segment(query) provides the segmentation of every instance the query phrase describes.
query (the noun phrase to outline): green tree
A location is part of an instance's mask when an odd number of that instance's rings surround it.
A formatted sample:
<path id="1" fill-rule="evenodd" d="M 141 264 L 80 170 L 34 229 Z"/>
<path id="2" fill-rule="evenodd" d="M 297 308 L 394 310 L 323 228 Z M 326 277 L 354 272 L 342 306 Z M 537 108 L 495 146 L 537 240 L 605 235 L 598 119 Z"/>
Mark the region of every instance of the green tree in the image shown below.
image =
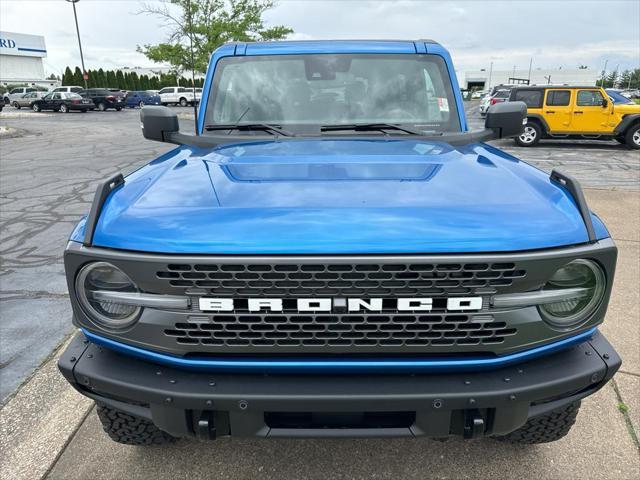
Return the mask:
<path id="1" fill-rule="evenodd" d="M 104 87 L 115 87 L 117 83 L 116 75 L 114 71 L 109 69 L 106 73 L 105 78 L 105 83 L 101 86 Z"/>
<path id="2" fill-rule="evenodd" d="M 119 70 L 115 72 L 115 85 L 109 85 L 107 86 L 113 88 L 126 89 L 125 80 L 123 72 Z"/>
<path id="3" fill-rule="evenodd" d="M 265 12 L 274 6 L 275 0 L 163 0 L 161 4 L 145 4 L 139 13 L 150 14 L 161 18 L 169 29 L 170 33 L 166 42 L 155 45 L 147 44 L 136 48 L 154 62 L 167 62 L 178 72 L 192 69 L 204 73 L 207 67 L 209 56 L 216 48 L 228 41 L 261 41 L 282 39 L 294 30 L 285 26 L 267 27 L 262 17 Z M 190 49 L 192 41 L 194 53 L 192 62 Z"/>
<path id="4" fill-rule="evenodd" d="M 96 73 L 96 77 L 95 81 L 97 87 L 104 87 L 106 83 L 106 76 L 105 72 L 101 67 Z"/>
<path id="5" fill-rule="evenodd" d="M 605 81 L 605 87 L 607 88 L 611 88 L 615 87 L 618 81 L 619 73 L 617 69 L 606 76 Z"/>
<path id="6" fill-rule="evenodd" d="M 95 71 L 90 69 L 87 70 L 88 77 L 87 84 L 89 88 L 93 88 L 97 86 L 95 83 Z"/>
<path id="7" fill-rule="evenodd" d="M 62 81 L 62 85 L 73 85 L 73 73 L 70 68 L 71 67 L 67 66 L 63 74 Z"/>
<path id="8" fill-rule="evenodd" d="M 82 73 L 79 67 L 76 66 L 73 73 L 73 85 L 81 86 L 84 85 L 84 82 Z"/>

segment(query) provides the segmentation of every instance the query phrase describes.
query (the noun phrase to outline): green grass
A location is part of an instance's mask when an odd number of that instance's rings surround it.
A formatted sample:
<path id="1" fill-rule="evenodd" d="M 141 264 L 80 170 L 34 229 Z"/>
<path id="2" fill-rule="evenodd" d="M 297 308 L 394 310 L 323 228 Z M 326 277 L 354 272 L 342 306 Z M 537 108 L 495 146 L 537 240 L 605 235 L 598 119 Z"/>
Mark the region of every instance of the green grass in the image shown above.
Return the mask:
<path id="1" fill-rule="evenodd" d="M 619 402 L 618 404 L 618 408 L 621 413 L 625 414 L 629 412 L 629 407 L 623 402 Z"/>

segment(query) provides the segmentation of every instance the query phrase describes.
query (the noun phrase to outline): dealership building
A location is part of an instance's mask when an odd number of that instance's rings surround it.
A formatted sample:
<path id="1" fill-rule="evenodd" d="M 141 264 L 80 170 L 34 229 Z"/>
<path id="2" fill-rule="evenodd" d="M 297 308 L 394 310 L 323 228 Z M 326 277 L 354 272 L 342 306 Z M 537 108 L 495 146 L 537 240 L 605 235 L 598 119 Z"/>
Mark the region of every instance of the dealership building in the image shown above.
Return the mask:
<path id="1" fill-rule="evenodd" d="M 461 89 L 465 90 L 472 89 L 485 90 L 497 85 L 506 84 L 537 84 L 595 85 L 600 76 L 599 72 L 591 68 L 573 69 L 545 69 L 537 68 L 530 71 L 527 69 L 514 69 L 509 70 L 489 69 L 462 71 L 457 72 L 458 81 Z"/>
<path id="2" fill-rule="evenodd" d="M 0 31 L 0 84 L 5 85 L 24 84 L 50 87 L 59 84 L 54 80 L 45 80 L 45 74 L 43 60 L 47 55 L 44 36 Z"/>

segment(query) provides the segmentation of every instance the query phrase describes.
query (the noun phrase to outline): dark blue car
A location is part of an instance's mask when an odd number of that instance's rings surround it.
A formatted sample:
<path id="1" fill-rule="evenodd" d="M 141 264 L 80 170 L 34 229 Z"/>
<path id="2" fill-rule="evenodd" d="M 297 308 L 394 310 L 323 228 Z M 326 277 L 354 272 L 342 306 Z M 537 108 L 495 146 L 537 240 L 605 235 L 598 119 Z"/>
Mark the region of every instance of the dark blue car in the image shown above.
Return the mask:
<path id="1" fill-rule="evenodd" d="M 160 96 L 151 92 L 147 91 L 132 91 L 127 94 L 126 100 L 126 107 L 133 108 L 137 106 L 141 108 L 146 105 L 160 105 Z"/>
<path id="2" fill-rule="evenodd" d="M 483 130 L 469 128 L 452 60 L 446 49 L 433 41 L 410 41 L 298 41 L 225 44 L 212 54 L 204 83 L 194 135 L 180 129 L 176 109 L 152 105 L 140 111 L 143 138 L 176 146 L 127 176 L 117 173 L 100 184 L 88 215 L 76 225 L 63 255 L 76 334 L 58 363 L 63 375 L 78 391 L 96 401 L 104 430 L 117 442 L 135 445 L 165 444 L 182 437 L 407 437 L 490 436 L 516 443 L 544 443 L 563 438 L 575 422 L 581 400 L 604 386 L 622 362 L 598 328 L 604 320 L 615 271 L 617 248 L 602 220 L 590 211 L 578 181 L 557 171 L 543 172 L 486 141 L 522 135 L 528 105 L 519 101 L 497 103 L 488 110 Z"/>

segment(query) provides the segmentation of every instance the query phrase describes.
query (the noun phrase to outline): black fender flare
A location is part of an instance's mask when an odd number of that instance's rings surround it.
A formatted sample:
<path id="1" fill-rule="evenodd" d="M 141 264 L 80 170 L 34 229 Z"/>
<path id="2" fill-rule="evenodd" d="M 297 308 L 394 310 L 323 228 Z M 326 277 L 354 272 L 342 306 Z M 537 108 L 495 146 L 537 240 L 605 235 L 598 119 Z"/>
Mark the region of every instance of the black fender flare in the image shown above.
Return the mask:
<path id="1" fill-rule="evenodd" d="M 619 123 L 614 130 L 614 134 L 617 136 L 623 135 L 630 126 L 635 123 L 640 121 L 640 114 L 631 114 L 624 116 L 620 123 Z"/>
<path id="2" fill-rule="evenodd" d="M 541 114 L 531 113 L 527 113 L 527 119 L 534 119 L 538 121 L 542 126 L 544 130 L 544 133 L 548 133 L 550 130 L 548 125 L 545 119 Z"/>

